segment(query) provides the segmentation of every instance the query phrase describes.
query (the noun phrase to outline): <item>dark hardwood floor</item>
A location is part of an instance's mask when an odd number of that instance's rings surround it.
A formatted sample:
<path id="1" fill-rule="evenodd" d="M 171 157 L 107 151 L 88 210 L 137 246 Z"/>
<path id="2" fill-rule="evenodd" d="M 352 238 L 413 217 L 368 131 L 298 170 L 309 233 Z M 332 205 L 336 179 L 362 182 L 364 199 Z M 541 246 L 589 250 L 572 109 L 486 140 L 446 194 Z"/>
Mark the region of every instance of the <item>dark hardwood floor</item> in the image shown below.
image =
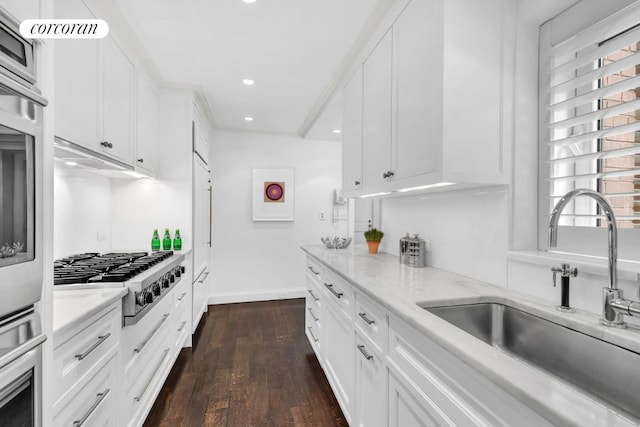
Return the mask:
<path id="1" fill-rule="evenodd" d="M 192 349 L 182 350 L 145 423 L 144 427 L 167 426 L 175 427 L 224 426 L 235 427 L 260 426 L 347 426 L 344 417 L 304 333 L 305 299 L 209 306 L 209 311 L 196 332 Z"/>

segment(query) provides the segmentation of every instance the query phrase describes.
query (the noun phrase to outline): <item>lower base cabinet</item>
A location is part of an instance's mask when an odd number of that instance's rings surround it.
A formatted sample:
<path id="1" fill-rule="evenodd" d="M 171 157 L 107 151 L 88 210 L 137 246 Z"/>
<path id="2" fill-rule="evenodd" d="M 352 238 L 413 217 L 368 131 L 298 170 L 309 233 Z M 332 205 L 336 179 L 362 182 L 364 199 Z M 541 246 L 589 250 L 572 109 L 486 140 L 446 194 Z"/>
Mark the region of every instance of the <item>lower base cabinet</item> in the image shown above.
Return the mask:
<path id="1" fill-rule="evenodd" d="M 355 381 L 355 421 L 353 424 L 357 426 L 376 427 L 382 427 L 386 426 L 387 413 L 386 409 L 387 391 L 387 370 L 384 358 L 367 340 L 358 333 L 356 333 L 355 344 L 356 353 L 355 360 L 356 368 L 355 372 L 356 376 Z"/>
<path id="2" fill-rule="evenodd" d="M 419 394 L 408 382 L 398 380 L 395 374 L 389 373 L 389 391 L 388 408 L 389 412 L 388 423 L 389 427 L 421 427 L 444 426 L 454 426 L 456 425 L 443 414 L 433 408 L 429 412 L 423 398 L 423 402 L 419 402 L 418 398 Z"/>
<path id="3" fill-rule="evenodd" d="M 354 404 L 355 376 L 354 371 L 355 365 L 354 354 L 354 332 L 352 322 L 344 316 L 339 309 L 334 308 L 332 304 L 327 304 L 325 316 L 324 369 L 330 384 L 348 422 L 352 424 Z"/>

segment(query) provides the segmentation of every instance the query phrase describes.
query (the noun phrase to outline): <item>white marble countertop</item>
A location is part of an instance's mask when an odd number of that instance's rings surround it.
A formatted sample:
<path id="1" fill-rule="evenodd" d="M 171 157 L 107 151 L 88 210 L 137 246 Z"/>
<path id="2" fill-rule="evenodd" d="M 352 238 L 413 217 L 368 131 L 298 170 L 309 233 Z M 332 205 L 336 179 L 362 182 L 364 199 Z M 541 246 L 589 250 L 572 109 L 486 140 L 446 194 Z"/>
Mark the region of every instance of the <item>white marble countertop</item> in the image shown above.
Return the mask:
<path id="1" fill-rule="evenodd" d="M 549 302 L 435 268 L 413 268 L 399 263 L 396 256 L 385 254 L 369 255 L 365 246 L 356 245 L 342 250 L 328 249 L 320 245 L 303 246 L 302 250 L 348 281 L 359 291 L 374 299 L 390 312 L 416 328 L 474 369 L 556 425 L 597 426 L 640 426 L 640 420 L 628 418 L 619 414 L 615 410 L 574 387 L 476 339 L 460 329 L 425 310 L 421 306 L 437 306 L 453 299 L 463 299 L 465 303 L 509 300 L 510 304 L 558 323 L 640 353 L 640 329 L 633 327 L 623 330 L 601 326 L 598 315 L 586 312 L 562 313 L 555 309 L 555 305 Z"/>
<path id="2" fill-rule="evenodd" d="M 74 290 L 70 289 L 58 290 L 54 290 L 53 307 L 53 337 L 55 342 L 57 337 L 62 335 L 116 301 L 123 298 L 128 292 L 128 288 L 120 287 L 115 288 L 99 288 Z"/>

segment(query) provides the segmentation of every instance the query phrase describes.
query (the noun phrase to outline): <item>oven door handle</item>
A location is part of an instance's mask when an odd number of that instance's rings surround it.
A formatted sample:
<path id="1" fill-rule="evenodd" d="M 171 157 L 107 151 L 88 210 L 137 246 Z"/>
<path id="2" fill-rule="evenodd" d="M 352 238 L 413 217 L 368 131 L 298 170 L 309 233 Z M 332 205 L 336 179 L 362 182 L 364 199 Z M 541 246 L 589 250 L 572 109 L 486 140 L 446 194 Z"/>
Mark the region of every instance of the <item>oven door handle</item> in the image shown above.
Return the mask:
<path id="1" fill-rule="evenodd" d="M 0 369 L 5 366 L 12 362 L 21 356 L 27 353 L 36 347 L 44 342 L 47 338 L 45 334 L 40 334 L 32 338 L 0 357 Z"/>
<path id="2" fill-rule="evenodd" d="M 8 88 L 12 91 L 18 94 L 43 107 L 44 107 L 49 103 L 46 99 L 37 93 L 27 88 L 16 82 L 10 78 L 0 73 L 0 85 L 4 86 Z"/>

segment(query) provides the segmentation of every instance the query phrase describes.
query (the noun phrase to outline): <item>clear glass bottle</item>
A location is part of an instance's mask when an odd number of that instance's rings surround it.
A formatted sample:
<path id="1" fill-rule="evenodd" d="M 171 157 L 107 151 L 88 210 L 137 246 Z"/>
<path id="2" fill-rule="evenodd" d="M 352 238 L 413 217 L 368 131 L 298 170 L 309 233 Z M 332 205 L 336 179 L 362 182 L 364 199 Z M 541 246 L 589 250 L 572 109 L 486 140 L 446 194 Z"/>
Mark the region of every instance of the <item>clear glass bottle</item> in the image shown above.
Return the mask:
<path id="1" fill-rule="evenodd" d="M 173 242 L 173 246 L 174 250 L 181 250 L 182 246 L 182 242 L 181 238 L 180 231 L 179 229 L 176 229 L 174 236 Z"/>
<path id="2" fill-rule="evenodd" d="M 159 238 L 158 229 L 154 229 L 153 235 L 151 241 L 151 247 L 152 251 L 159 251 L 161 246 L 161 243 Z"/>
<path id="3" fill-rule="evenodd" d="M 169 250 L 171 249 L 171 245 L 172 243 L 170 234 L 169 229 L 165 229 L 164 238 L 163 236 L 162 244 L 163 250 Z"/>

